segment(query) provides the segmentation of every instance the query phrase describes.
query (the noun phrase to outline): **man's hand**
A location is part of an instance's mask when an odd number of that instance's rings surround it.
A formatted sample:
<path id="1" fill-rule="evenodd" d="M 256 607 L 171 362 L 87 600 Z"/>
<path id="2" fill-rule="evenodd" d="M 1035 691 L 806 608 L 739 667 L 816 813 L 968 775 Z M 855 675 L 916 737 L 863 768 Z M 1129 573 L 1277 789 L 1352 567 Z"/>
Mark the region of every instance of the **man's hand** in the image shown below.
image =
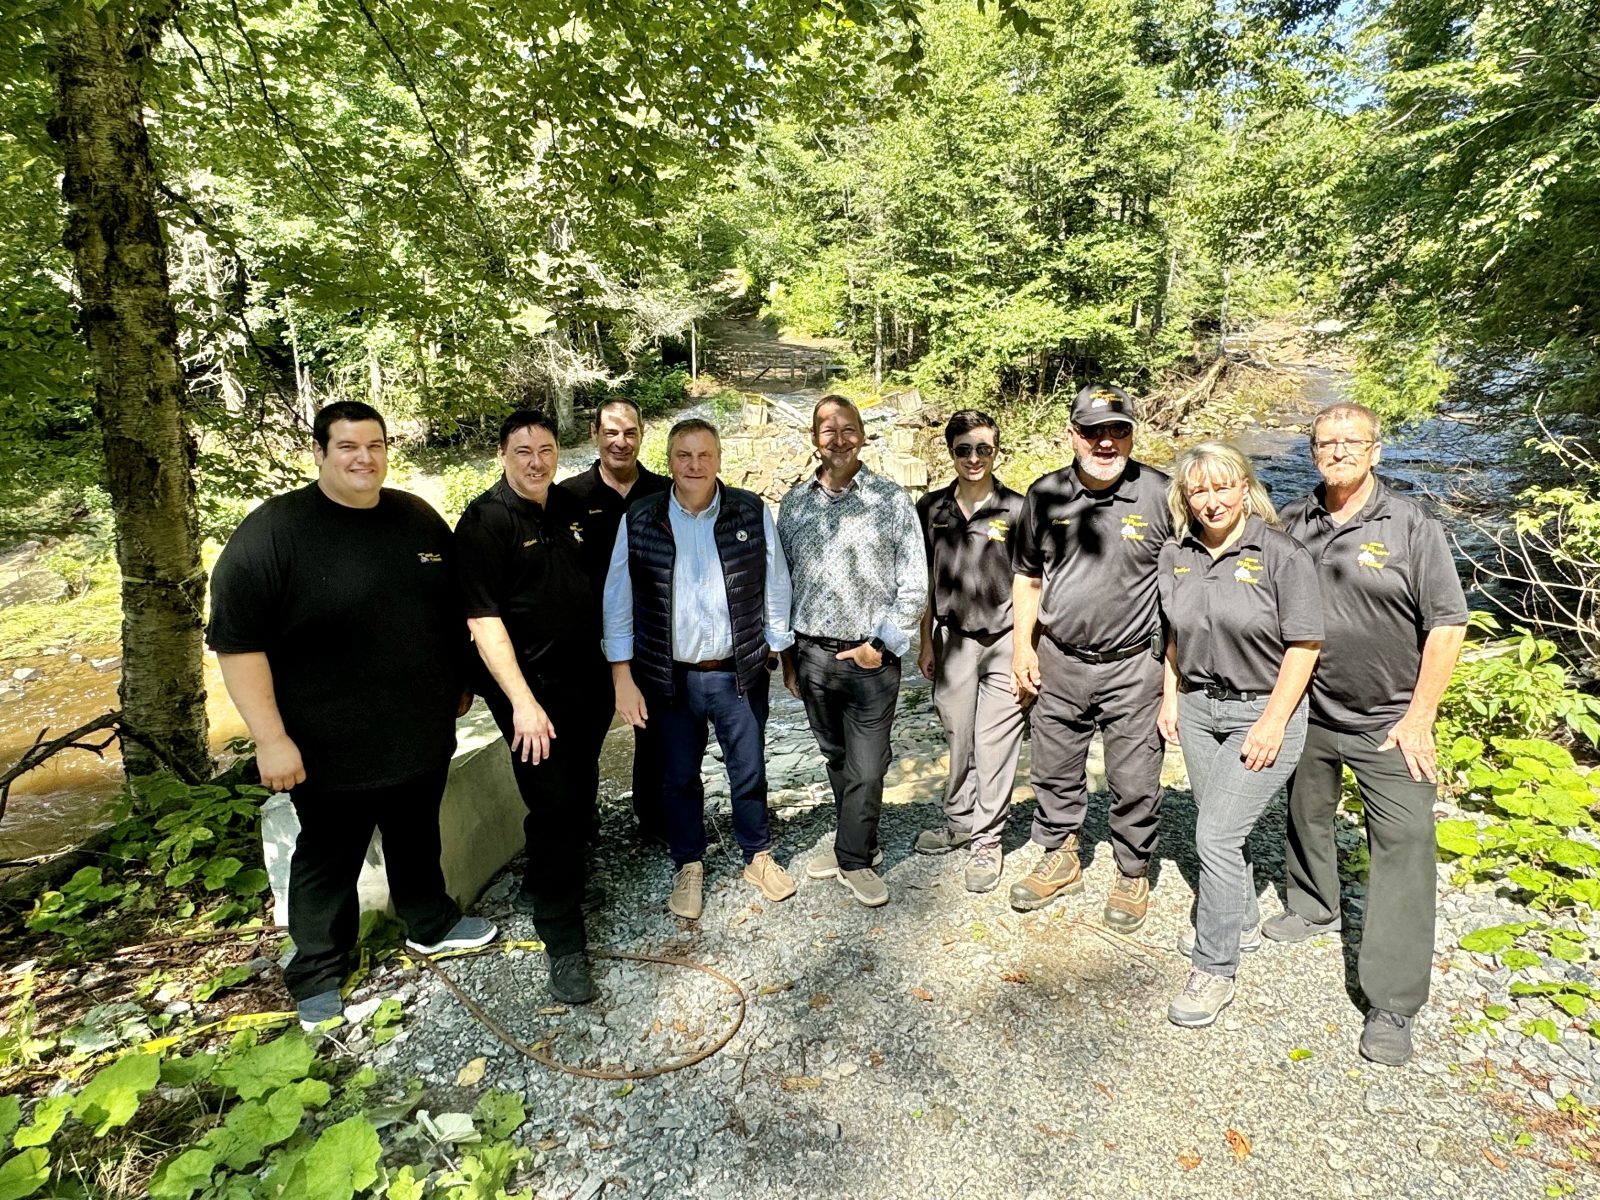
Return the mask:
<path id="1" fill-rule="evenodd" d="M 1274 764 L 1279 753 L 1285 732 L 1285 725 L 1263 714 L 1251 727 L 1244 738 L 1240 754 L 1241 759 L 1248 770 L 1259 771 Z"/>
<path id="2" fill-rule="evenodd" d="M 1180 745 L 1178 723 L 1178 698 L 1176 693 L 1163 695 L 1158 715 L 1158 731 L 1168 745 Z"/>
<path id="3" fill-rule="evenodd" d="M 881 666 L 884 660 L 883 655 L 868 643 L 864 642 L 849 650 L 836 653 L 836 660 L 848 660 L 865 669 L 872 670 Z"/>
<path id="4" fill-rule="evenodd" d="M 1380 752 L 1395 747 L 1399 748 L 1412 778 L 1417 781 L 1437 782 L 1437 762 L 1433 720 L 1415 716 L 1408 712 L 1389 732 L 1379 748 Z"/>
<path id="5" fill-rule="evenodd" d="M 471 707 L 475 698 L 474 693 L 469 689 L 464 688 L 458 701 L 458 706 L 455 714 L 458 719 L 466 714 Z"/>
<path id="6" fill-rule="evenodd" d="M 514 734 L 511 750 L 514 757 L 520 756 L 522 761 L 537 765 L 550 755 L 550 740 L 556 737 L 556 732 L 545 711 L 535 700 L 530 700 L 526 706 L 513 707 L 513 724 Z"/>
<path id="7" fill-rule="evenodd" d="M 931 636 L 923 638 L 919 646 L 917 665 L 919 671 L 926 679 L 933 681 L 936 675 L 935 660 Z"/>
<path id="8" fill-rule="evenodd" d="M 274 792 L 286 792 L 307 780 L 300 751 L 295 743 L 286 735 L 257 744 L 257 766 L 263 785 Z"/>
<path id="9" fill-rule="evenodd" d="M 787 691 L 797 700 L 802 699 L 795 662 L 795 656 L 792 650 L 782 652 L 781 658 L 783 682 Z"/>
<path id="10" fill-rule="evenodd" d="M 629 674 L 625 677 L 614 677 L 615 707 L 618 714 L 630 725 L 638 729 L 645 728 L 648 716 L 646 705 L 642 693 Z"/>
<path id="11" fill-rule="evenodd" d="M 1037 698 L 1041 685 L 1039 661 L 1037 651 L 1032 645 L 1019 645 L 1014 649 L 1013 660 L 1013 689 L 1019 700 L 1031 700 Z"/>

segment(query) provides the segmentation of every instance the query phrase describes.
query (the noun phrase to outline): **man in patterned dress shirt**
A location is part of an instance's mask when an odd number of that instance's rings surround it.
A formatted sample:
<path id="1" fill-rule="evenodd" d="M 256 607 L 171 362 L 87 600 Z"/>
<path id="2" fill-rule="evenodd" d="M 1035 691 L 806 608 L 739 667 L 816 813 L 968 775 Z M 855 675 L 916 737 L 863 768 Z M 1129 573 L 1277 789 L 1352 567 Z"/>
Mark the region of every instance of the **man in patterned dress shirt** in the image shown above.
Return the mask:
<path id="1" fill-rule="evenodd" d="M 927 566 L 920 524 L 908 495 L 897 485 L 862 465 L 858 459 L 865 432 L 859 410 L 845 397 L 830 394 L 816 403 L 811 428 L 821 463 L 816 475 L 792 488 L 779 505 L 778 533 L 793 576 L 792 625 L 797 642 L 784 658 L 785 684 L 804 703 L 809 723 L 824 758 L 839 817 L 834 852 L 814 859 L 807 872 L 812 879 L 838 878 L 864 906 L 886 904 L 888 890 L 874 868 L 882 862 L 878 833 L 884 778 L 890 759 L 890 739 L 901 675 L 901 661 L 918 627 L 927 594 Z"/>

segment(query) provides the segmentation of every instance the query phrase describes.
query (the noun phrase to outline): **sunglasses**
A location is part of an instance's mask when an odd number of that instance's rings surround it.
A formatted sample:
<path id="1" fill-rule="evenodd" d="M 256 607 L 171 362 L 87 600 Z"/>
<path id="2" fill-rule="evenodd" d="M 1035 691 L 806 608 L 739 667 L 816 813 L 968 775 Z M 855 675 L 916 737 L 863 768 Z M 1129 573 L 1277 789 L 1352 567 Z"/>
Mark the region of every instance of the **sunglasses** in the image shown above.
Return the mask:
<path id="1" fill-rule="evenodd" d="M 1082 437 L 1091 442 L 1096 441 L 1103 437 L 1108 437 L 1115 440 L 1121 440 L 1132 437 L 1134 431 L 1132 423 L 1124 422 L 1111 422 L 1088 428 L 1081 426 L 1074 426 L 1076 432 Z"/>
<path id="2" fill-rule="evenodd" d="M 962 443 L 955 444 L 951 449 L 951 453 L 954 459 L 964 459 L 975 456 L 981 459 L 990 459 L 996 454 L 996 447 L 986 443 Z"/>

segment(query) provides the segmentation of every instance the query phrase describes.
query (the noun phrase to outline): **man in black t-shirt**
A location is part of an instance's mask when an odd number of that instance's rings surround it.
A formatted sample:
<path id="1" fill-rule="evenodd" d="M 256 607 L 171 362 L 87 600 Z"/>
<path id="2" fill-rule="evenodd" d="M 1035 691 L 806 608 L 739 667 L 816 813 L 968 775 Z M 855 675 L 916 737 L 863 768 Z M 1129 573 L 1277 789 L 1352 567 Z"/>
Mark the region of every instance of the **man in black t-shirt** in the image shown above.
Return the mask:
<path id="1" fill-rule="evenodd" d="M 585 505 L 590 578 L 596 582 L 595 603 L 601 606 L 604 581 L 619 525 L 632 502 L 668 491 L 671 480 L 644 467 L 638 460 L 643 434 L 643 418 L 635 401 L 620 396 L 608 400 L 597 409 L 591 424 L 591 437 L 598 452 L 594 465 L 559 484 Z M 662 791 L 666 762 L 659 726 L 651 723 L 634 730 L 634 753 L 632 769 L 632 804 L 642 839 L 667 843 Z"/>
<path id="2" fill-rule="evenodd" d="M 455 533 L 468 624 L 487 676 L 481 682 L 484 697 L 511 750 L 513 769 L 528 813 L 525 823 L 527 868 L 515 906 L 532 915 L 550 961 L 550 993 L 559 1001 L 578 1005 L 593 998 L 582 909 L 588 837 L 593 824 L 600 750 L 614 710 L 610 672 L 601 652 L 601 608 L 589 571 L 595 535 L 585 506 L 554 481 L 558 456 L 557 426 L 541 412 L 513 412 L 501 425 L 498 457 L 505 474 L 464 510 Z"/>
<path id="3" fill-rule="evenodd" d="M 382 832 L 391 894 L 412 948 L 422 953 L 487 944 L 497 932 L 488 921 L 463 917 L 447 894 L 440 865 L 439 806 L 454 745 L 454 721 L 471 697 L 464 693 L 465 644 L 448 527 L 423 500 L 382 486 L 387 471 L 387 437 L 382 417 L 366 404 L 340 401 L 319 412 L 312 431 L 318 482 L 266 501 L 239 524 L 214 569 L 208 643 L 218 656 L 226 688 L 257 743 L 257 766 L 266 787 L 289 792 L 301 825 L 291 864 L 288 920 L 295 951 L 284 977 L 307 1029 L 343 1014 L 339 988 L 358 932 L 357 877 L 375 826 Z"/>

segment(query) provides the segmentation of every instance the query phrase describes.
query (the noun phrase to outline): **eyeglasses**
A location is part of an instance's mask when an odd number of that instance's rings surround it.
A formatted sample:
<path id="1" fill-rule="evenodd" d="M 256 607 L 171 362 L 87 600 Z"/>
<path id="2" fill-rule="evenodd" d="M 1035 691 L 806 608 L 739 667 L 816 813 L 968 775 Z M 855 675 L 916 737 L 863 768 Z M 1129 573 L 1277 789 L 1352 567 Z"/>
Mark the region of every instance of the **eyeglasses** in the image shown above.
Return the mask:
<path id="1" fill-rule="evenodd" d="M 1375 444 L 1373 439 L 1338 438 L 1340 439 L 1315 440 L 1311 443 L 1315 452 L 1319 454 L 1348 451 L 1359 455 Z"/>
<path id="2" fill-rule="evenodd" d="M 1074 428 L 1078 435 L 1091 442 L 1107 437 L 1116 440 L 1131 438 L 1134 431 L 1133 424 L 1124 422 L 1114 422 L 1095 426 L 1091 428 L 1075 425 Z"/>
<path id="3" fill-rule="evenodd" d="M 958 443 L 951 448 L 952 457 L 956 459 L 964 459 L 975 456 L 981 459 L 990 459 L 996 454 L 996 446 L 985 443 Z"/>

